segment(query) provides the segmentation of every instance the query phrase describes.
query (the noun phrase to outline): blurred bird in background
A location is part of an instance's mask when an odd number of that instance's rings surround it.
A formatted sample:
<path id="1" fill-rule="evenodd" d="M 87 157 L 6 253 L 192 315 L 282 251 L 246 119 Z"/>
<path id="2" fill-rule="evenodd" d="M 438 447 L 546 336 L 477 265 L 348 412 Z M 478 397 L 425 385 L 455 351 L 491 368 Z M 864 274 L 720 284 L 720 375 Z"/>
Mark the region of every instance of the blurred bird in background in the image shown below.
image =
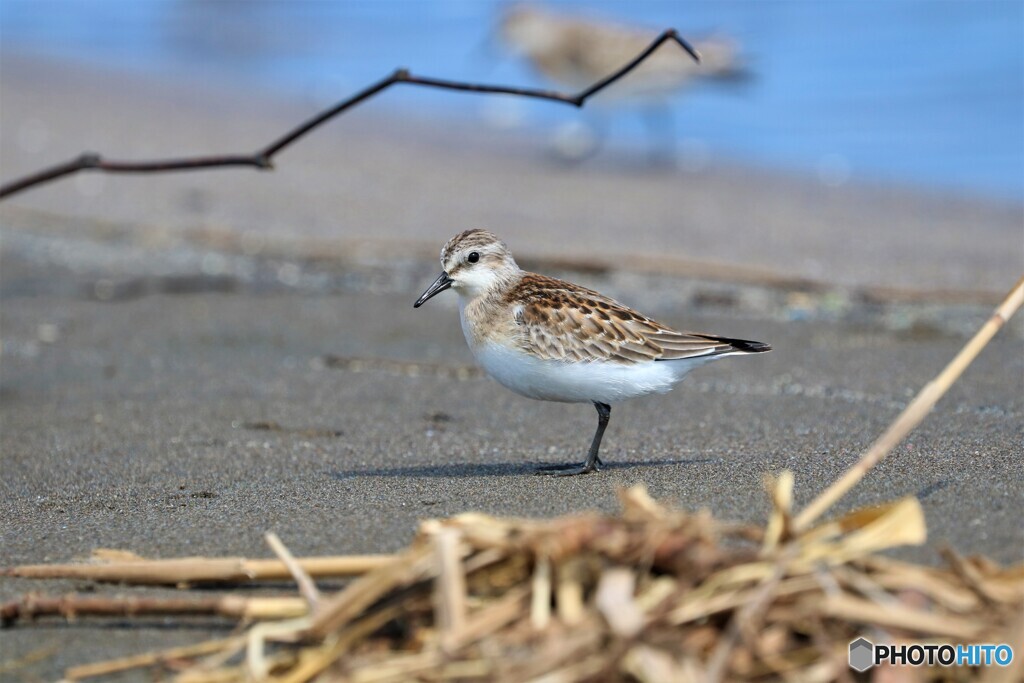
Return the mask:
<path id="1" fill-rule="evenodd" d="M 554 151 L 566 161 L 582 161 L 597 152 L 605 141 L 606 117 L 611 109 L 634 105 L 640 109 L 649 131 L 651 145 L 650 156 L 652 163 L 673 165 L 675 158 L 675 135 L 670 98 L 698 81 L 741 82 L 752 76 L 741 57 L 739 44 L 727 35 L 694 36 L 687 33 L 685 37 L 700 53 L 702 62 L 696 63 L 672 44 L 664 44 L 635 70 L 594 99 L 604 111 L 597 111 L 589 128 L 578 123 L 565 126 L 554 138 Z M 645 49 L 664 27 L 653 29 L 579 15 L 560 14 L 535 4 L 514 4 L 504 11 L 499 24 L 499 35 L 503 43 L 545 77 L 559 86 L 578 91 L 591 85 L 622 67 Z"/>

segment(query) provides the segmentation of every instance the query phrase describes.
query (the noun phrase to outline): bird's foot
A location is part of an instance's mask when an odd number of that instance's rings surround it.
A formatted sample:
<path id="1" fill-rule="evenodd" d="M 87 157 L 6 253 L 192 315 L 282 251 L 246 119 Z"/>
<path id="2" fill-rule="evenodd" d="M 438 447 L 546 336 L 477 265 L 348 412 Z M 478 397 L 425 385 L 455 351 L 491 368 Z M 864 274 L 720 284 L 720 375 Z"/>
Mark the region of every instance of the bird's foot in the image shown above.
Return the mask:
<path id="1" fill-rule="evenodd" d="M 538 467 L 535 471 L 535 475 L 562 476 L 571 476 L 583 474 L 587 474 L 599 471 L 598 466 L 599 463 L 590 463 L 586 462 L 581 464 L 575 464 L 547 465 Z"/>

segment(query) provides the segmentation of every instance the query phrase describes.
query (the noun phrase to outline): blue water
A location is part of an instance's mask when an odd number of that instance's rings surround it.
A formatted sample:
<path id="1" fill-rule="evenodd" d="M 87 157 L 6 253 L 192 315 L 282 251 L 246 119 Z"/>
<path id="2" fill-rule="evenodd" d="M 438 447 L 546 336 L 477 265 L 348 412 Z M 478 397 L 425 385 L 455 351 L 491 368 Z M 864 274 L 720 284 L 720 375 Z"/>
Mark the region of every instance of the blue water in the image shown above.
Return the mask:
<path id="1" fill-rule="evenodd" d="M 681 2 L 649 0 L 561 1 L 548 3 L 564 11 L 580 11 L 660 29 L 674 25 L 685 35 L 720 29 L 740 40 L 757 78 L 741 86 L 704 85 L 673 98 L 674 126 L 684 154 L 816 174 L 828 182 L 894 182 L 1024 202 L 1024 3 L 1019 0 L 728 0 Z M 503 3 L 499 0 L 383 0 L 356 2 L 145 0 L 0 0 L 0 48 L 140 71 L 163 77 L 232 81 L 246 87 L 280 91 L 316 107 L 330 103 L 403 65 L 422 75 L 522 85 L 549 85 L 487 38 Z M 408 89 L 388 92 L 373 104 L 388 111 L 483 127 L 499 106 L 493 98 Z M 594 114 L 549 103 L 501 99 L 526 127 L 543 131 Z M 613 116 L 610 137 L 621 145 L 645 146 L 645 130 L 636 111 Z"/>

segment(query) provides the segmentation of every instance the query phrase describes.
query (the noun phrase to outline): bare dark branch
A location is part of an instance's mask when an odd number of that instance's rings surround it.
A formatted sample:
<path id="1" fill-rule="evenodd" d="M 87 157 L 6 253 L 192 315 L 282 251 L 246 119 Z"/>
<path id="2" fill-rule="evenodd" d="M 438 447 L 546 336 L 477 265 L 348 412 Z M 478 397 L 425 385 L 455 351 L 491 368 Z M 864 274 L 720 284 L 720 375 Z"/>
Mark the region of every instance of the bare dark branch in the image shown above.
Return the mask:
<path id="1" fill-rule="evenodd" d="M 247 166 L 265 170 L 273 169 L 272 156 L 327 121 L 396 84 L 403 83 L 418 86 L 485 94 L 504 94 L 553 101 L 580 107 L 591 97 L 632 71 L 666 41 L 674 41 L 696 61 L 700 61 L 699 53 L 673 29 L 668 29 L 661 34 L 640 54 L 617 71 L 575 95 L 556 91 L 496 85 L 478 84 L 416 76 L 405 69 L 401 69 L 347 99 L 309 119 L 263 149 L 251 154 L 240 154 L 145 161 L 107 161 L 96 153 L 84 153 L 76 158 L 7 183 L 0 187 L 0 200 L 34 186 L 85 170 L 94 170 L 112 173 L 134 173 L 188 170 L 203 168 Z"/>

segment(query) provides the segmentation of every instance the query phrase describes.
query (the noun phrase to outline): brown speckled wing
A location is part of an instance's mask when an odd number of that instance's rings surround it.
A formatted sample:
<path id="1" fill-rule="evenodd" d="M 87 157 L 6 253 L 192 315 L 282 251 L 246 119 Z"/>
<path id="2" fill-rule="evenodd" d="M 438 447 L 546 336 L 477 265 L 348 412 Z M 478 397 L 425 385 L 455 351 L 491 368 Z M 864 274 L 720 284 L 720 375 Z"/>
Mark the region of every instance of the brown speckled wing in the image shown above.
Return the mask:
<path id="1" fill-rule="evenodd" d="M 726 339 L 675 331 L 594 291 L 556 279 L 528 273 L 506 295 L 506 301 L 514 307 L 519 333 L 519 345 L 543 358 L 576 362 L 598 360 L 629 364 L 659 360 L 675 360 L 742 350 Z"/>

